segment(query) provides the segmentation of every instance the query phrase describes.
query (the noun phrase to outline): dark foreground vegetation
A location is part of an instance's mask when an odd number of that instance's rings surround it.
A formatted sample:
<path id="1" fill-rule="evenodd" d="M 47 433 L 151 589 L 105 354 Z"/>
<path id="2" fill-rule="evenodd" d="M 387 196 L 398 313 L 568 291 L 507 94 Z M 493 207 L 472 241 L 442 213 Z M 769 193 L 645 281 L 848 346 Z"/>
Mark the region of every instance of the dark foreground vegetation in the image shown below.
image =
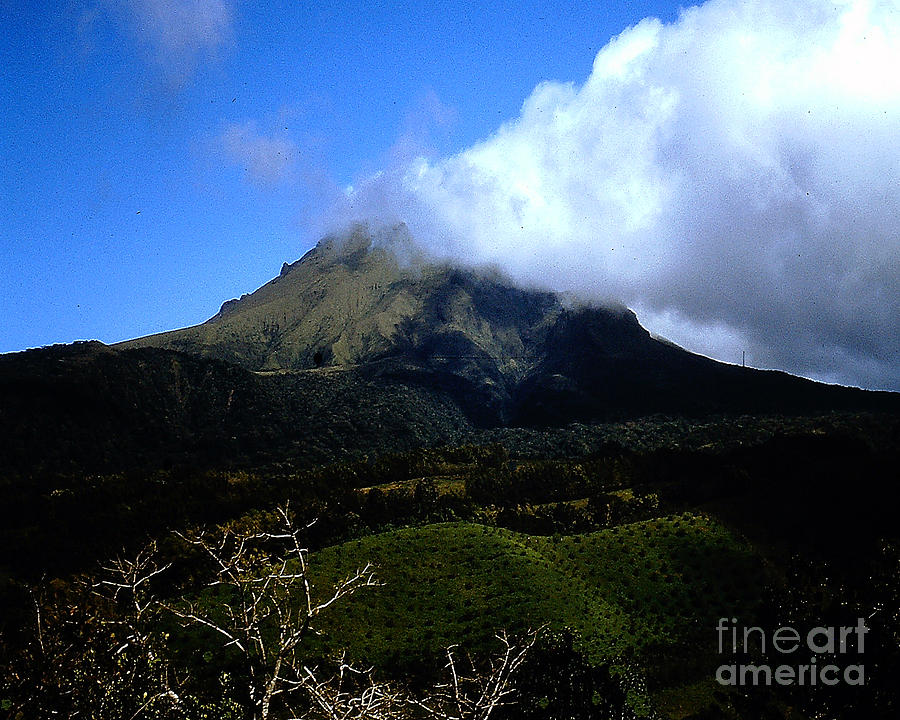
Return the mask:
<path id="1" fill-rule="evenodd" d="M 0 356 L 0 712 L 18 719 L 265 718 L 527 720 L 618 718 L 838 720 L 898 718 L 900 572 L 895 497 L 900 463 L 900 395 L 825 385 L 782 373 L 717 363 L 653 337 L 625 307 L 579 306 L 557 295 L 518 288 L 494 272 L 397 261 L 392 247 L 409 248 L 406 230 L 376 242 L 361 225 L 344 239 L 328 238 L 253 294 L 227 303 L 207 323 L 110 347 L 94 341 Z M 821 643 L 785 651 L 765 641 L 778 629 L 857 637 L 856 646 Z M 759 667 L 806 665 L 844 680 L 772 685 Z M 737 684 L 720 684 L 731 665 L 754 669 Z"/>
<path id="2" fill-rule="evenodd" d="M 896 717 L 900 594 L 900 555 L 892 497 L 900 465 L 900 421 L 895 415 L 832 414 L 810 417 L 657 418 L 547 430 L 499 429 L 470 432 L 467 444 L 427 447 L 401 452 L 345 453 L 343 463 L 311 464 L 291 455 L 241 463 L 197 460 L 162 467 L 91 473 L 45 468 L 9 472 L 0 485 L 3 709 L 14 717 L 451 717 L 488 717 L 480 698 L 507 658 L 502 700 L 490 706 L 490 717 L 545 718 L 663 717 L 680 718 L 883 718 Z M 735 659 L 718 654 L 716 625 L 723 616 L 764 628 L 869 625 L 864 685 L 724 687 L 715 681 L 717 667 Z M 447 700 L 448 656 L 465 682 L 465 708 Z M 282 654 L 285 622 L 300 635 Z M 763 662 L 766 654 L 756 645 L 743 660 Z M 248 597 L 259 616 L 247 620 Z"/>

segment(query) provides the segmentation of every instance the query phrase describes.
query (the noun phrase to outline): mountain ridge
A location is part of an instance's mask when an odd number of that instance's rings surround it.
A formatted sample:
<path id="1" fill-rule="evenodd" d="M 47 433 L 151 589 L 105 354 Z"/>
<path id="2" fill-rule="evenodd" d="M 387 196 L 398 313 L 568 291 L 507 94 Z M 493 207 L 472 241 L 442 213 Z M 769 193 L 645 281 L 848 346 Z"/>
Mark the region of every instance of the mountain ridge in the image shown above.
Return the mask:
<path id="1" fill-rule="evenodd" d="M 0 451 L 0 466 L 22 473 L 178 463 L 260 462 L 289 458 L 315 463 L 371 452 L 376 454 L 458 441 L 482 429 L 562 427 L 629 420 L 654 415 L 689 417 L 760 414 L 801 415 L 835 411 L 900 413 L 900 394 L 825 385 L 777 371 L 765 371 L 724 364 L 653 337 L 628 308 L 579 305 L 555 293 L 519 288 L 496 271 L 465 269 L 424 257 L 402 227 L 378 236 L 359 226 L 348 236 L 327 238 L 255 292 L 227 302 L 204 324 L 107 346 L 95 341 L 0 356 L 0 433 L 9 440 Z"/>
<path id="2" fill-rule="evenodd" d="M 250 294 L 225 302 L 218 313 L 200 325 L 120 343 L 121 348 L 158 347 L 230 362 L 256 372 L 296 370 L 329 367 L 360 373 L 363 377 L 415 383 L 449 393 L 476 425 L 563 425 L 569 422 L 591 422 L 657 413 L 696 414 L 724 412 L 796 412 L 896 407 L 891 395 L 865 394 L 862 390 L 822 384 L 777 371 L 763 371 L 718 362 L 652 336 L 626 307 L 577 304 L 557 293 L 521 288 L 495 270 L 463 268 L 425 256 L 402 224 L 377 234 L 358 224 L 346 236 L 328 236 L 296 262 L 282 265 L 281 274 Z"/>
<path id="3" fill-rule="evenodd" d="M 539 320 L 534 313 L 562 307 L 555 294 L 518 290 L 511 282 L 442 263 L 425 262 L 402 228 L 386 240 L 371 236 L 363 227 L 356 227 L 347 238 L 327 237 L 295 263 L 284 263 L 280 275 L 242 298 L 226 301 L 214 316 L 199 325 L 117 343 L 117 347 L 164 347 L 227 360 L 253 370 L 299 369 L 325 364 L 352 365 L 410 351 L 410 343 L 421 339 L 423 323 L 451 334 L 456 329 L 477 340 L 476 345 L 496 356 L 521 358 L 524 348 L 504 325 L 504 316 L 522 332 Z M 478 312 L 467 317 L 467 300 L 460 292 L 469 295 Z M 472 327 L 487 315 L 489 322 Z M 409 336 L 415 328 L 417 338 Z"/>

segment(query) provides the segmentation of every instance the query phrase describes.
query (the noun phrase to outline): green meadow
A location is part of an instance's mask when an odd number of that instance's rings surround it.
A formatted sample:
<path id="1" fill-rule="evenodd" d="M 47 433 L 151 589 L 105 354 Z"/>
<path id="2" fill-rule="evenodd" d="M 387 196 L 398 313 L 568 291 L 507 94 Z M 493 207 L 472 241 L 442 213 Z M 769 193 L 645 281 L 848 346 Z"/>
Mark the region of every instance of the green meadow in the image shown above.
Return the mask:
<path id="1" fill-rule="evenodd" d="M 350 597 L 320 625 L 327 647 L 347 650 L 353 658 L 402 673 L 438 662 L 446 646 L 457 643 L 476 654 L 490 649 L 497 630 L 520 631 L 546 624 L 553 629 L 570 628 L 580 639 L 580 651 L 594 663 L 606 663 L 621 674 L 631 667 L 650 668 L 645 679 L 654 695 L 678 700 L 678 691 L 712 676 L 705 663 L 715 651 L 715 624 L 720 615 L 752 617 L 764 576 L 762 562 L 746 544 L 714 520 L 701 514 L 683 513 L 579 535 L 538 537 L 471 523 L 447 523 L 400 529 L 354 540 L 319 551 L 311 558 L 318 586 L 327 588 L 368 561 L 375 565 L 381 585 Z M 696 658 L 691 668 L 684 668 L 685 657 Z"/>

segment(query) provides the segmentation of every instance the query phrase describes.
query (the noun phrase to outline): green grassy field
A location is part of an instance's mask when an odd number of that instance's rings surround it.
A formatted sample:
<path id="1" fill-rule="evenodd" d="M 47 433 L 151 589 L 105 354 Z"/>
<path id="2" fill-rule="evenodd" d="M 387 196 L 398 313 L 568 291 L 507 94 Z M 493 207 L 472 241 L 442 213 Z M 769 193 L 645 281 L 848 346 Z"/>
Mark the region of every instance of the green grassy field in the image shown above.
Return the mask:
<path id="1" fill-rule="evenodd" d="M 763 575 L 762 563 L 745 544 L 708 516 L 684 513 L 582 535 L 541 537 L 467 523 L 449 523 L 402 529 L 352 541 L 317 552 L 312 559 L 317 584 L 324 589 L 366 562 L 372 562 L 383 585 L 352 596 L 320 625 L 331 648 L 345 648 L 355 658 L 400 671 L 434 661 L 446 646 L 458 643 L 475 652 L 489 650 L 496 630 L 519 631 L 547 623 L 554 628 L 569 627 L 581 636 L 581 651 L 594 662 L 606 662 L 621 672 L 637 663 L 649 669 L 648 688 L 673 703 L 682 701 L 678 689 L 712 676 L 708 668 L 698 667 L 715 653 L 715 623 L 720 616 L 752 617 Z"/>

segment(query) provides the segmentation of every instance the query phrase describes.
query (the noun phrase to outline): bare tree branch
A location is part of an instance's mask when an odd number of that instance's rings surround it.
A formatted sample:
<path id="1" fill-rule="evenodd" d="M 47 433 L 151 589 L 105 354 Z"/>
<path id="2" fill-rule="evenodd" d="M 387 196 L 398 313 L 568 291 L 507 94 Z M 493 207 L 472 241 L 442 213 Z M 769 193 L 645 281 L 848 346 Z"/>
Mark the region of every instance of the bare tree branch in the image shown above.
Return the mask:
<path id="1" fill-rule="evenodd" d="M 299 527 L 293 522 L 288 506 L 276 509 L 279 527 L 271 532 L 241 532 L 227 529 L 220 537 L 204 531 L 191 536 L 178 534 L 184 541 L 197 548 L 212 561 L 215 577 L 210 584 L 224 589 L 227 594 L 225 601 L 208 607 L 201 601 L 182 606 L 168 603 L 165 607 L 186 624 L 207 628 L 224 638 L 223 648 L 234 648 L 239 654 L 250 682 L 249 695 L 254 707 L 254 716 L 264 720 L 271 716 L 273 699 L 308 691 L 309 672 L 302 664 L 300 649 L 308 635 L 315 632 L 315 618 L 341 600 L 364 588 L 379 585 L 370 563 L 336 584 L 324 597 L 318 596 L 309 574 L 308 551 L 300 538 L 312 524 Z"/>
<path id="2" fill-rule="evenodd" d="M 272 532 L 229 528 L 216 532 L 177 535 L 209 560 L 211 576 L 199 598 L 165 601 L 157 596 L 158 581 L 171 566 L 162 562 L 156 542 L 148 544 L 132 558 L 119 557 L 104 565 L 102 577 L 79 587 L 102 608 L 85 626 L 71 618 L 71 606 L 56 607 L 36 590 L 31 593 L 35 611 L 34 667 L 39 670 L 36 682 L 21 672 L 21 682 L 35 684 L 27 716 L 60 715 L 50 707 L 66 707 L 68 717 L 103 717 L 112 720 L 189 717 L 202 699 L 185 690 L 189 677 L 172 670 L 160 612 L 167 612 L 184 626 L 209 632 L 242 668 L 226 682 L 246 683 L 234 697 L 254 720 L 268 720 L 274 716 L 308 720 L 489 720 L 497 709 L 515 702 L 514 677 L 541 630 L 514 639 L 504 632 L 497 635 L 499 650 L 480 665 L 458 646 L 447 647 L 443 679 L 423 695 L 414 695 L 398 684 L 377 678 L 373 668 L 360 669 L 342 656 L 331 673 L 311 667 L 305 643 L 315 630 L 319 616 L 358 591 L 381 584 L 369 562 L 322 591 L 311 580 L 308 551 L 301 536 L 311 525 L 297 527 L 286 507 L 277 509 L 277 526 Z M 88 624 L 93 628 L 90 647 L 78 646 Z M 43 702 L 57 689 L 62 701 Z"/>
<path id="3" fill-rule="evenodd" d="M 489 669 L 485 672 L 479 672 L 471 657 L 467 657 L 468 670 L 464 674 L 459 668 L 456 653 L 459 647 L 453 646 L 446 649 L 447 663 L 444 668 L 448 678 L 446 682 L 436 685 L 426 697 L 409 701 L 429 717 L 439 720 L 487 720 L 497 708 L 513 704 L 515 689 L 512 679 L 544 628 L 529 632 L 521 641 L 513 641 L 504 630 L 496 636 L 501 645 L 500 653 L 489 660 Z"/>

